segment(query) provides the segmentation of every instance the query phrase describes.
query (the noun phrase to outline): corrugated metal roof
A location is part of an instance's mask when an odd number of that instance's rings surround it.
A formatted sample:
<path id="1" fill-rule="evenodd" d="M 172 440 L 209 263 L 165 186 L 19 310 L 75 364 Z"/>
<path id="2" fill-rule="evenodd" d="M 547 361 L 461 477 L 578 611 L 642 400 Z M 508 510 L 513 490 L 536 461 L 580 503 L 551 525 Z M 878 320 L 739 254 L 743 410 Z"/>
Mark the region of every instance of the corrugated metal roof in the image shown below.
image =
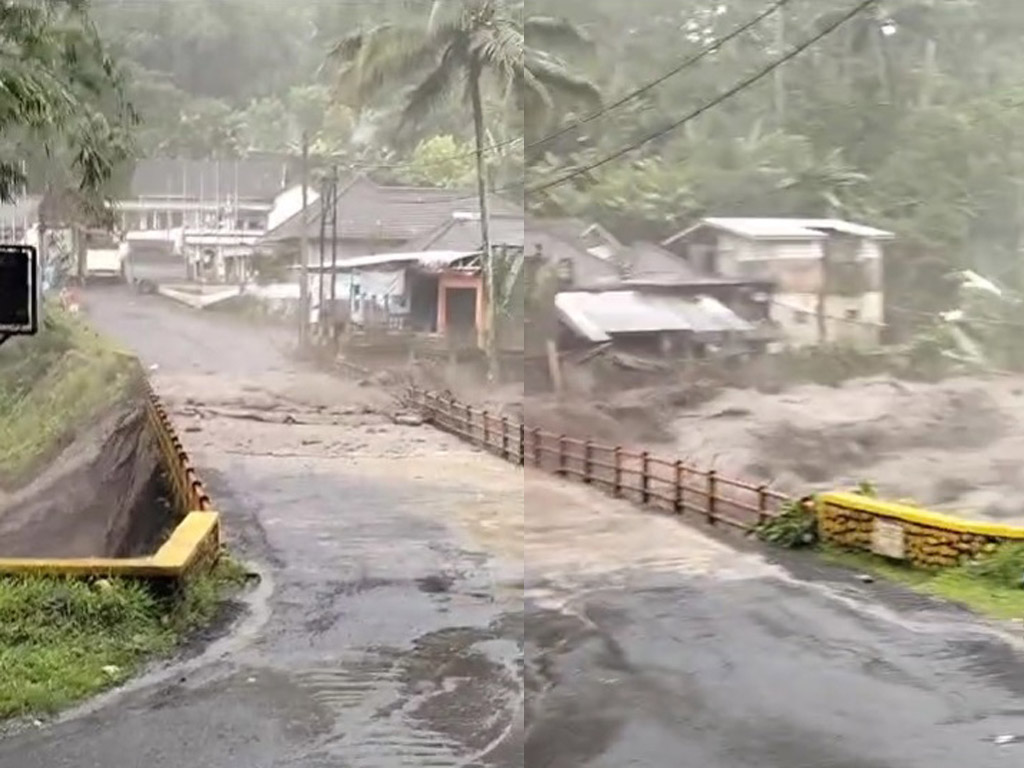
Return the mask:
<path id="1" fill-rule="evenodd" d="M 622 249 L 618 255 L 619 260 L 626 266 L 629 276 L 634 278 L 659 276 L 668 279 L 682 280 L 695 279 L 701 277 L 683 258 L 655 244 L 641 241 Z"/>
<path id="2" fill-rule="evenodd" d="M 759 239 L 821 239 L 827 236 L 828 230 L 865 238 L 888 239 L 893 238 L 893 233 L 871 227 L 837 219 L 795 218 L 747 218 L 709 217 L 702 220 L 705 224 L 730 231 L 741 236 Z"/>
<path id="3" fill-rule="evenodd" d="M 587 339 L 596 342 L 607 341 L 613 334 L 685 331 L 700 334 L 722 332 L 748 332 L 753 330 L 753 326 L 740 318 L 717 299 L 704 296 L 693 298 L 646 294 L 635 291 L 606 291 L 602 292 L 563 292 L 556 295 L 555 304 L 562 320 Z"/>
<path id="4" fill-rule="evenodd" d="M 148 197 L 215 200 L 219 195 L 220 199 L 234 196 L 236 188 L 240 199 L 271 201 L 286 187 L 287 165 L 282 159 L 199 160 L 151 158 L 137 161 L 133 175 L 131 190 L 133 197 Z"/>
<path id="5" fill-rule="evenodd" d="M 838 219 L 785 217 L 707 217 L 694 226 L 667 239 L 662 245 L 667 245 L 702 227 L 708 226 L 750 239 L 771 239 L 820 240 L 826 238 L 829 231 L 860 237 L 881 240 L 894 239 L 894 233 L 872 227 Z"/>
<path id="6" fill-rule="evenodd" d="M 471 259 L 479 255 L 479 251 L 463 251 L 438 250 L 434 251 L 385 253 L 336 260 L 336 271 L 347 271 L 355 269 L 393 265 L 397 267 L 414 264 L 429 269 L 441 269 L 455 265 L 459 261 Z M 309 265 L 310 270 L 319 271 L 319 265 Z M 330 266 L 324 268 L 329 270 Z"/>
<path id="7" fill-rule="evenodd" d="M 600 248 L 602 236 L 589 237 L 584 234 L 594 226 L 574 219 L 543 219 L 531 216 L 526 219 L 526 257 L 536 256 L 539 248 L 543 259 L 548 262 L 556 264 L 564 260 L 572 262 L 573 284 L 577 286 L 595 286 L 617 281 L 620 277 L 619 270 L 614 262 L 588 251 L 588 248 Z"/>

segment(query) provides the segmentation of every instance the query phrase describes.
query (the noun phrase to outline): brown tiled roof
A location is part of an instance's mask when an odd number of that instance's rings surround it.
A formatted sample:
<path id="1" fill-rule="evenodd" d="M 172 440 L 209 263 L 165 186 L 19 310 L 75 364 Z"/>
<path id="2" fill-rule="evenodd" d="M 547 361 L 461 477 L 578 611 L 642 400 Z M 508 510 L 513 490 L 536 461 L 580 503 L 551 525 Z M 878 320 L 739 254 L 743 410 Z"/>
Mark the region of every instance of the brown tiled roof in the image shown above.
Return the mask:
<path id="1" fill-rule="evenodd" d="M 656 276 L 670 277 L 677 280 L 698 279 L 702 276 L 697 272 L 681 257 L 653 243 L 647 242 L 637 242 L 620 250 L 617 254 L 617 259 L 626 270 L 629 276 L 636 278 Z"/>
<path id="2" fill-rule="evenodd" d="M 433 250 L 471 251 L 481 248 L 482 238 L 479 217 L 469 218 L 452 218 L 425 236 L 409 242 L 403 249 L 411 252 Z M 490 237 L 492 245 L 523 248 L 525 236 L 525 221 L 522 215 L 491 215 L 490 220 Z"/>
<path id="3" fill-rule="evenodd" d="M 337 210 L 338 239 L 380 240 L 406 242 L 425 236 L 452 219 L 456 212 L 479 213 L 479 206 L 475 195 L 461 191 L 432 188 L 392 186 L 382 186 L 361 175 L 339 191 Z M 300 212 L 268 234 L 265 240 L 273 242 L 298 239 L 301 235 L 302 217 Z M 311 206 L 307 235 L 311 238 L 319 238 L 322 211 L 319 202 Z M 492 214 L 521 214 L 521 208 L 494 196 L 490 201 Z M 331 217 L 327 216 L 327 223 L 330 228 Z"/>
<path id="4" fill-rule="evenodd" d="M 584 222 L 573 219 L 547 219 L 532 217 L 526 222 L 526 256 L 533 256 L 539 247 L 543 259 L 548 262 L 557 263 L 565 259 L 571 260 L 573 271 L 573 285 L 578 286 L 587 286 L 605 284 L 618 280 L 621 276 L 616 264 L 588 252 L 589 241 L 582 236 L 589 226 Z"/>

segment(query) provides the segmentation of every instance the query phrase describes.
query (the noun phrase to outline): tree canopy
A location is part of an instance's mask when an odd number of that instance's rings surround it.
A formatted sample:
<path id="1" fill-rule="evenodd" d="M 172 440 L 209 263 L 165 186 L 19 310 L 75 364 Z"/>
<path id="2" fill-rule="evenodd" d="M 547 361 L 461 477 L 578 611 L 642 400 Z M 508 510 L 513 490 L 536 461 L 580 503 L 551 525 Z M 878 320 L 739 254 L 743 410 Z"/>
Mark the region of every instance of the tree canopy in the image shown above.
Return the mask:
<path id="1" fill-rule="evenodd" d="M 39 0 L 35 2 L 5 3 L 0 9 L 0 36 L 3 40 L 0 109 L 0 198 L 9 201 L 25 188 L 30 176 L 66 191 L 79 193 L 83 203 L 95 203 L 98 193 L 110 179 L 118 163 L 129 156 L 135 115 L 125 95 L 123 75 L 107 51 L 87 12 L 85 0 Z"/>
<path id="2" fill-rule="evenodd" d="M 528 199 L 539 211 L 597 219 L 626 238 L 657 239 L 703 214 L 821 214 L 832 211 L 897 231 L 902 246 L 951 266 L 970 266 L 1018 285 L 1024 220 L 1023 62 L 1018 49 L 1024 34 L 1024 5 L 1017 0 L 881 0 L 761 82 L 628 156 Z M 97 22 L 132 71 L 132 94 L 145 120 L 139 142 L 145 152 L 177 152 L 198 156 L 295 147 L 299 126 L 309 129 L 319 148 L 343 158 L 388 156 L 387 177 L 450 185 L 460 183 L 458 169 L 474 131 L 462 110 L 442 108 L 416 114 L 404 136 L 395 133 L 417 80 L 414 73 L 361 104 L 339 99 L 323 58 L 337 41 L 374 29 L 426 29 L 434 3 L 291 1 L 284 15 L 279 0 L 223 0 L 181 3 L 157 1 L 97 5 Z M 488 139 L 490 164 L 502 163 L 501 175 L 533 188 L 637 141 L 729 89 L 851 8 L 854 0 L 793 0 L 725 45 L 714 42 L 765 11 L 771 0 L 742 0 L 717 4 L 688 0 L 645 0 L 641 7 L 616 0 L 553 0 L 547 4 L 503 2 L 521 37 L 523 82 L 504 92 L 496 86 L 485 91 Z M 603 114 L 588 95 L 592 85 L 610 106 L 706 47 L 711 50 L 697 63 Z M 525 87 L 546 76 L 545 89 Z"/>

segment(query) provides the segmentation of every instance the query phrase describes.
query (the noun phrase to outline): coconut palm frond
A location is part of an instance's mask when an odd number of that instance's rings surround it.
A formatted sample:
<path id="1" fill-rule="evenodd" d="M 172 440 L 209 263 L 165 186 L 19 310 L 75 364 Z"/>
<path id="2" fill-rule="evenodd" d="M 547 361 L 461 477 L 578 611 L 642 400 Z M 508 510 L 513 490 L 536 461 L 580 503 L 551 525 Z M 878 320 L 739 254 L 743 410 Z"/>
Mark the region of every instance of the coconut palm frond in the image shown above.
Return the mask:
<path id="1" fill-rule="evenodd" d="M 499 80 L 506 83 L 515 77 L 524 67 L 526 45 L 522 30 L 507 21 L 502 20 L 487 28 L 475 31 L 472 37 L 471 49 L 478 57 L 483 67 L 497 75 Z"/>
<path id="2" fill-rule="evenodd" d="M 420 30 L 400 25 L 381 25 L 349 38 L 335 46 L 331 56 L 336 68 L 334 87 L 336 95 L 344 101 L 360 105 L 370 102 L 384 90 L 398 82 L 404 82 L 418 75 L 425 69 L 434 66 L 448 44 L 461 32 L 456 22 L 437 25 L 432 33 L 425 37 Z"/>
<path id="3" fill-rule="evenodd" d="M 326 58 L 327 62 L 333 63 L 338 65 L 350 62 L 358 55 L 368 34 L 372 34 L 374 30 L 366 31 L 361 30 L 353 34 L 345 37 L 337 41 L 328 52 Z"/>
<path id="4" fill-rule="evenodd" d="M 468 61 L 468 50 L 464 40 L 448 46 L 437 65 L 429 75 L 410 91 L 405 100 L 405 106 L 400 121 L 399 132 L 410 125 L 415 125 L 440 106 L 452 92 L 457 81 L 464 75 Z"/>
<path id="5" fill-rule="evenodd" d="M 599 107 L 602 101 L 601 90 L 590 80 L 573 74 L 564 63 L 557 59 L 532 50 L 527 60 L 527 66 L 535 81 L 550 93 L 556 93 L 594 108 Z"/>
<path id="6" fill-rule="evenodd" d="M 593 49 L 594 41 L 586 31 L 565 18 L 540 16 L 526 16 L 523 25 L 524 32 L 533 47 L 588 50 Z"/>

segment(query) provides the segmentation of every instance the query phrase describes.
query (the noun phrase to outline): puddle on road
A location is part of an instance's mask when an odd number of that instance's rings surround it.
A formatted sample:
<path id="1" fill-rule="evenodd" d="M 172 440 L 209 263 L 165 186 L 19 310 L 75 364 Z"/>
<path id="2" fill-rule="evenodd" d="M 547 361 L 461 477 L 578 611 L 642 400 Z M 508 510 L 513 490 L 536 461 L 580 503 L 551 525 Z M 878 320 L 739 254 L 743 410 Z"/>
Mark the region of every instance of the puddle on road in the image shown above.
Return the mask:
<path id="1" fill-rule="evenodd" d="M 390 768 L 396 765 L 428 765 L 440 768 L 464 768 L 470 759 L 498 741 L 514 720 L 521 697 L 519 666 L 521 644 L 516 638 L 502 637 L 504 622 L 497 622 L 494 628 L 448 628 L 420 636 L 409 649 L 379 648 L 349 655 L 335 665 L 312 668 L 291 677 L 318 705 L 335 713 L 337 736 L 329 740 L 329 749 L 359 768 Z"/>

